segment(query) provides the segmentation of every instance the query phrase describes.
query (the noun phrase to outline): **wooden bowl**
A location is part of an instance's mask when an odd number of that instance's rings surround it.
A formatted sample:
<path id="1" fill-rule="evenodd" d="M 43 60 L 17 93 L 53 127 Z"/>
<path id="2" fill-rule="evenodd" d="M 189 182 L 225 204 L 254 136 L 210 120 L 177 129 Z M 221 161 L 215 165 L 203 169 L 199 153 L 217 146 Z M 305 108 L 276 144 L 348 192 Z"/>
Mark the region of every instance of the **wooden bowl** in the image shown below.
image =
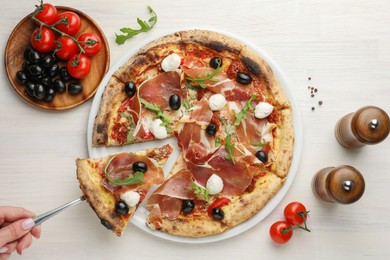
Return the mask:
<path id="1" fill-rule="evenodd" d="M 5 51 L 5 67 L 8 78 L 15 91 L 28 103 L 40 108 L 48 110 L 66 110 L 78 106 L 86 101 L 94 95 L 101 81 L 109 68 L 110 60 L 110 54 L 108 42 L 102 30 L 92 18 L 80 11 L 69 7 L 57 6 L 58 12 L 72 11 L 78 14 L 81 20 L 82 24 L 80 31 L 76 35 L 77 38 L 81 33 L 90 32 L 98 35 L 102 42 L 102 47 L 99 53 L 91 58 L 91 70 L 87 77 L 79 81 L 83 87 L 83 92 L 77 95 L 72 95 L 66 92 L 56 94 L 54 98 L 51 102 L 40 101 L 27 95 L 25 88 L 16 80 L 16 73 L 22 69 L 22 65 L 25 60 L 23 56 L 25 50 L 30 44 L 30 38 L 32 33 L 36 27 L 35 23 L 30 19 L 29 15 L 19 22 L 12 32 L 8 40 Z M 59 61 L 58 63 L 61 67 L 66 65 L 66 61 Z"/>

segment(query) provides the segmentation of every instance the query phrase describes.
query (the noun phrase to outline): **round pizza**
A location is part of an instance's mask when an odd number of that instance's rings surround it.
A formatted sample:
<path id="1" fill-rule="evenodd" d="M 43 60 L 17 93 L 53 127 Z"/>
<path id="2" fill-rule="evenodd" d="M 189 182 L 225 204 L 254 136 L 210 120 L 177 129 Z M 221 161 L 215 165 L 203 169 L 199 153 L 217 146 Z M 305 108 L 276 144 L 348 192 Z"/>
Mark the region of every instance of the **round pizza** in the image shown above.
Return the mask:
<path id="1" fill-rule="evenodd" d="M 180 149 L 180 155 L 164 182 L 145 200 L 150 213 L 146 221 L 150 228 L 171 234 L 192 237 L 200 237 L 221 233 L 249 219 L 259 212 L 282 187 L 287 177 L 293 157 L 294 136 L 292 118 L 292 108 L 271 68 L 261 56 L 243 43 L 237 40 L 219 33 L 203 30 L 188 30 L 170 34 L 144 46 L 114 73 L 106 85 L 95 121 L 92 142 L 94 146 L 120 146 L 160 139 L 174 138 Z"/>

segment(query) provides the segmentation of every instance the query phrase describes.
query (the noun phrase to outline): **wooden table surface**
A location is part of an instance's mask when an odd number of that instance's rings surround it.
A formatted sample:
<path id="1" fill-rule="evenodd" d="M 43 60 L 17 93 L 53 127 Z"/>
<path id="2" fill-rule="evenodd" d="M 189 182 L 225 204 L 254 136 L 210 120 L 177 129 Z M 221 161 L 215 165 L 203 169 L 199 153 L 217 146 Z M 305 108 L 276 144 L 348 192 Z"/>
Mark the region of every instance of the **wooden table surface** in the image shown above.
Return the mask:
<path id="1" fill-rule="evenodd" d="M 72 208 L 43 224 L 41 239 L 34 241 L 32 247 L 24 252 L 23 257 L 29 259 L 250 259 L 389 259 L 390 205 L 388 201 L 390 194 L 390 138 L 379 144 L 355 150 L 344 149 L 337 143 L 333 132 L 335 123 L 340 117 L 365 105 L 376 105 L 390 113 L 390 2 L 386 0 L 334 0 L 320 1 L 298 0 L 182 1 L 152 0 L 148 1 L 56 0 L 52 4 L 70 6 L 89 14 L 103 29 L 109 42 L 111 54 L 111 66 L 136 44 L 166 32 L 186 28 L 206 28 L 230 32 L 251 42 L 266 52 L 284 72 L 298 102 L 304 129 L 303 151 L 298 172 L 290 189 L 279 205 L 261 222 L 249 230 L 233 238 L 209 244 L 181 244 L 155 238 L 131 224 L 120 239 L 102 227 L 91 208 L 85 203 Z M 38 214 L 78 197 L 80 192 L 75 175 L 75 158 L 87 156 L 87 122 L 92 100 L 68 111 L 56 112 L 45 111 L 34 108 L 19 97 L 8 82 L 2 61 L 0 85 L 1 136 L 0 155 L 0 205 L 24 206 Z M 311 190 L 312 176 L 322 167 L 350 164 L 361 171 L 366 181 L 366 192 L 357 203 L 345 206 L 322 202 L 316 199 Z M 309 226 L 311 233 L 297 231 L 289 243 L 282 246 L 274 245 L 268 234 L 270 224 L 283 218 L 283 207 L 291 201 L 302 201 L 310 210 Z M 12 30 L 23 17 L 32 11 L 37 1 L 17 0 L 3 0 L 0 12 L 0 40 L 3 59 L 6 42 Z M 158 14 L 158 23 L 150 32 L 139 35 L 119 47 L 115 42 L 115 34 L 122 27 L 137 27 L 136 18 L 148 19 L 147 4 Z M 309 85 L 319 89 L 314 98 L 310 97 Z M 323 106 L 317 105 L 321 99 Z"/>

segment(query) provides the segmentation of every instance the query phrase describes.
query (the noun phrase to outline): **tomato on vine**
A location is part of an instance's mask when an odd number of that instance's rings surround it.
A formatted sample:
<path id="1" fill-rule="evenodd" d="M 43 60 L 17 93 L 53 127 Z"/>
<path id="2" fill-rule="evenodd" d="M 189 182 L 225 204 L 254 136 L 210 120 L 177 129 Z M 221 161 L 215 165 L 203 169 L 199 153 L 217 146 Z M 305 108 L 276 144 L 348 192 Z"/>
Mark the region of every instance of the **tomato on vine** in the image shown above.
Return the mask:
<path id="1" fill-rule="evenodd" d="M 84 54 L 76 54 L 68 61 L 67 66 L 67 70 L 68 72 L 73 78 L 80 79 L 84 78 L 89 74 L 91 67 L 90 61 L 88 57 Z"/>
<path id="2" fill-rule="evenodd" d="M 53 31 L 45 27 L 41 27 L 43 28 L 38 28 L 32 33 L 31 38 L 31 43 L 33 47 L 33 48 L 39 52 L 47 52 L 53 49 L 54 43 L 54 36 L 55 38 Z"/>
<path id="3" fill-rule="evenodd" d="M 35 16 L 38 20 L 44 23 L 49 25 L 53 25 L 58 19 L 58 12 L 56 8 L 56 7 L 49 3 L 42 4 L 41 2 L 41 5 L 36 8 L 38 8 L 36 12 L 37 12 Z"/>
<path id="4" fill-rule="evenodd" d="M 83 33 L 78 37 L 78 41 L 84 50 L 84 53 L 88 56 L 93 56 L 100 52 L 101 46 L 102 46 L 101 41 L 98 35 L 93 33 Z"/>
<path id="5" fill-rule="evenodd" d="M 70 38 L 66 36 L 61 36 L 55 41 L 54 48 L 55 52 L 58 58 L 62 59 L 63 60 L 69 60 L 74 54 L 78 53 L 79 49 L 79 48 L 75 42 Z"/>
<path id="6" fill-rule="evenodd" d="M 63 32 L 71 36 L 75 35 L 80 29 L 81 27 L 81 20 L 79 16 L 75 13 L 71 11 L 67 11 L 60 14 L 59 17 L 58 24 L 55 25 L 56 28 L 62 32 Z"/>
<path id="7" fill-rule="evenodd" d="M 286 221 L 292 225 L 302 225 L 306 221 L 308 214 L 308 212 L 303 204 L 299 202 L 291 202 L 286 206 L 284 210 L 284 214 Z"/>
<path id="8" fill-rule="evenodd" d="M 293 230 L 290 224 L 286 221 L 277 221 L 279 222 L 275 222 L 271 227 L 269 232 L 272 240 L 276 243 L 281 244 L 283 244 L 289 241 L 291 238 L 293 234 Z"/>

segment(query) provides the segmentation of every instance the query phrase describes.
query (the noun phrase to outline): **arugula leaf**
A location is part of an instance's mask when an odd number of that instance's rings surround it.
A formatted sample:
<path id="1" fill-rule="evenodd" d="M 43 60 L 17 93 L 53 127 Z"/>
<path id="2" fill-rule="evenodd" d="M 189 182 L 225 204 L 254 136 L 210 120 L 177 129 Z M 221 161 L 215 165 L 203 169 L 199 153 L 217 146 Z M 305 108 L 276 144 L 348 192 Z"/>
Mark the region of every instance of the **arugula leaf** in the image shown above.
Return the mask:
<path id="1" fill-rule="evenodd" d="M 259 147 L 264 147 L 266 144 L 259 141 L 260 142 L 256 142 L 252 143 L 252 146 Z"/>
<path id="2" fill-rule="evenodd" d="M 191 105 L 186 98 L 185 100 L 184 98 L 183 102 L 183 106 L 187 109 L 185 110 L 189 110 L 191 107 Z"/>
<path id="3" fill-rule="evenodd" d="M 145 106 L 145 108 L 155 113 L 163 122 L 161 125 L 163 126 L 167 126 L 169 124 L 173 123 L 171 119 L 163 113 L 159 107 L 155 104 L 150 103 L 143 99 L 144 98 L 139 97 L 140 102 Z"/>
<path id="4" fill-rule="evenodd" d="M 219 62 L 217 68 L 211 73 L 206 73 L 206 77 L 203 78 L 199 76 L 197 78 L 187 77 L 187 80 L 197 83 L 201 88 L 206 88 L 206 85 L 203 83 L 208 80 L 215 82 L 217 82 L 220 80 L 218 79 L 213 78 L 214 76 L 222 71 L 222 70 L 221 66 L 220 68 L 221 62 Z"/>
<path id="5" fill-rule="evenodd" d="M 121 115 L 120 116 L 125 118 L 127 119 L 129 123 L 127 136 L 126 143 L 130 143 L 134 138 L 134 131 L 136 127 L 133 120 L 130 116 L 123 112 L 119 114 Z"/>
<path id="6" fill-rule="evenodd" d="M 108 167 L 111 163 L 114 158 L 116 158 L 116 156 L 113 156 L 107 163 L 105 168 L 104 171 L 105 176 L 110 183 L 117 186 L 127 186 L 135 184 L 142 183 L 144 177 L 144 173 L 138 171 L 133 174 L 135 175 L 130 175 L 121 181 L 118 177 L 118 179 L 114 180 L 111 179 L 107 171 Z"/>
<path id="7" fill-rule="evenodd" d="M 195 182 L 193 182 L 192 184 L 191 182 L 191 187 L 194 191 L 195 194 L 198 195 L 202 196 L 208 203 L 209 197 L 209 190 L 207 188 L 203 188 L 195 184 Z"/>
<path id="8" fill-rule="evenodd" d="M 221 145 L 220 139 L 218 136 L 215 140 L 215 145 L 216 147 L 220 147 Z"/>
<path id="9" fill-rule="evenodd" d="M 148 21 L 149 22 L 144 21 L 139 18 L 137 18 L 137 22 L 140 26 L 141 28 L 140 29 L 122 28 L 119 30 L 124 34 L 116 34 L 116 43 L 120 45 L 125 43 L 125 41 L 131 38 L 140 33 L 150 31 L 156 23 L 157 21 L 157 15 L 153 9 L 149 6 L 147 7 L 152 16 Z"/>
<path id="10" fill-rule="evenodd" d="M 233 125 L 236 126 L 238 126 L 242 120 L 243 118 L 244 120 L 247 116 L 247 111 L 248 109 L 252 111 L 254 110 L 254 109 L 251 104 L 251 102 L 255 99 L 257 95 L 255 93 L 246 103 L 242 109 L 238 114 L 235 114 L 236 119 Z"/>
<path id="11" fill-rule="evenodd" d="M 227 134 L 225 141 L 226 141 L 225 148 L 227 150 L 228 154 L 225 158 L 228 160 L 232 161 L 233 165 L 234 163 L 233 150 L 235 146 L 235 144 L 232 144 L 231 141 L 231 135 L 229 134 Z"/>

